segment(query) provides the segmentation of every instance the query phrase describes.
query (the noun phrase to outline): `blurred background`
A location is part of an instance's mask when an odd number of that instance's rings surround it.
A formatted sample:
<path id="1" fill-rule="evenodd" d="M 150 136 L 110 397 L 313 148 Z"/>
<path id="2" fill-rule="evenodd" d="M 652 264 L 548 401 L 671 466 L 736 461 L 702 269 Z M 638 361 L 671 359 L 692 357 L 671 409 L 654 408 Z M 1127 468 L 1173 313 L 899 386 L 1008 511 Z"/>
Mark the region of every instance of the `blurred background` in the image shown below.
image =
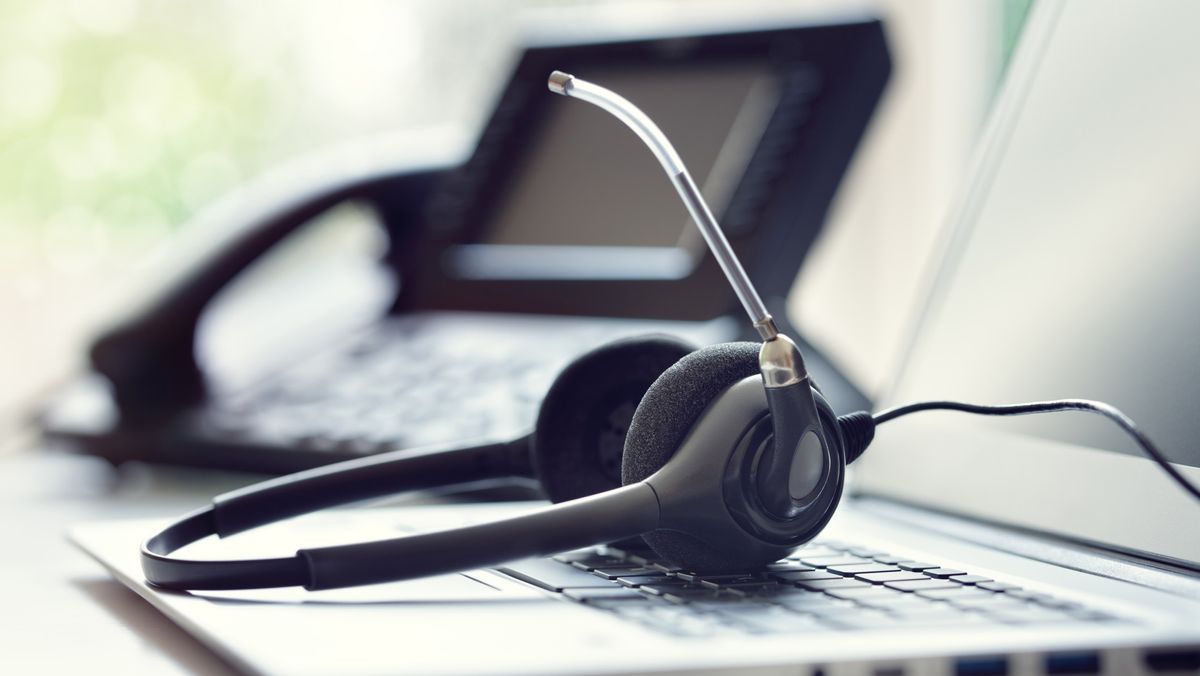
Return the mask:
<path id="1" fill-rule="evenodd" d="M 850 11 L 861 5 L 813 0 L 786 3 L 706 2 L 585 2 L 581 0 L 359 0 L 349 3 L 284 1 L 179 3 L 162 0 L 3 0 L 0 4 L 0 413 L 6 426 L 21 417 L 34 400 L 79 367 L 92 332 L 146 283 L 138 270 L 162 261 L 189 220 L 246 181 L 332 145 L 397 134 L 416 139 L 470 138 L 486 117 L 531 25 L 543 25 L 564 13 L 669 24 L 685 3 L 689 12 L 738 17 L 801 9 Z M 790 309 L 801 330 L 831 355 L 868 394 L 878 393 L 903 346 L 911 309 L 937 252 L 944 220 L 1031 0 L 886 0 L 872 6 L 885 17 L 895 68 L 884 101 L 844 183 L 825 233 L 799 276 Z M 446 73 L 454 70 L 455 84 L 446 87 Z"/>

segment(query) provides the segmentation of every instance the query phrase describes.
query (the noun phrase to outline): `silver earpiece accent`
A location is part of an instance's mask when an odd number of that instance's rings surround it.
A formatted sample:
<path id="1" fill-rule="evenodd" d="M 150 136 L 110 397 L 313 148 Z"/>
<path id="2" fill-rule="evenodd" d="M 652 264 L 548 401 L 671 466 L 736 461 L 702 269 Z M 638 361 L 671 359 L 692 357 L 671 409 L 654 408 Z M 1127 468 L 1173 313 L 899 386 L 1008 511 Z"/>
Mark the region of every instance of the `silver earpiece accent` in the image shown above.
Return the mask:
<path id="1" fill-rule="evenodd" d="M 794 342 L 784 334 L 777 334 L 776 338 L 765 341 L 760 349 L 759 359 L 764 385 L 768 388 L 778 388 L 796 384 L 804 379 L 806 371 L 800 351 Z"/>

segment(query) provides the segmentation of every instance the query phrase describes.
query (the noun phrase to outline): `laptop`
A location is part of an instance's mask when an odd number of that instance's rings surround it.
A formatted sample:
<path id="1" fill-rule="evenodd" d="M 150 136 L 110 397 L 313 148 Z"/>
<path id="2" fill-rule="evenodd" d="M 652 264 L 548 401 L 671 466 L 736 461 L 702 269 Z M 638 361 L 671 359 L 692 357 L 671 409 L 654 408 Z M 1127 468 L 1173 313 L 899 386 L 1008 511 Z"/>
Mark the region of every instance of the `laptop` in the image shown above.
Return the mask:
<path id="1" fill-rule="evenodd" d="M 137 545 L 161 522 L 114 522 L 79 526 L 71 537 L 119 579 L 242 671 L 264 674 L 369 673 L 478 673 L 1097 674 L 1196 673 L 1200 664 L 1200 507 L 1101 422 L 1064 415 L 1040 420 L 980 420 L 953 413 L 932 413 L 886 424 L 851 479 L 851 492 L 822 536 L 766 569 L 710 578 L 673 569 L 642 548 L 605 546 L 416 581 L 314 593 L 297 590 L 173 593 L 148 588 L 138 566 Z M 883 405 L 930 397 L 956 397 L 988 404 L 1076 395 L 1109 400 L 1140 421 L 1189 480 L 1200 481 L 1196 334 L 1200 201 L 1193 184 L 1200 170 L 1199 48 L 1190 36 L 1200 14 L 1195 3 L 1092 3 L 1080 1 L 1037 4 L 1000 99 L 911 349 Z M 189 556 L 251 556 L 474 522 L 537 507 L 532 503 L 334 510 L 194 547 Z"/>

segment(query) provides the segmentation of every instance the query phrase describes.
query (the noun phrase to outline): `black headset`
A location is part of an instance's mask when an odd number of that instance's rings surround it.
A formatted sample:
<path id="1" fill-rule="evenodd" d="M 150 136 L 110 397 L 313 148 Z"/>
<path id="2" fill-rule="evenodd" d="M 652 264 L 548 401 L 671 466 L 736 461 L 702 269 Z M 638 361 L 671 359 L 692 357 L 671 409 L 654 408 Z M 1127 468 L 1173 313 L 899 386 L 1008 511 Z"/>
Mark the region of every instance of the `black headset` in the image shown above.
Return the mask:
<path id="1" fill-rule="evenodd" d="M 141 550 L 143 572 L 151 584 L 170 589 L 234 589 L 297 586 L 315 590 L 394 581 L 479 568 L 639 536 L 666 562 L 696 573 L 738 572 L 762 567 L 816 536 L 831 518 L 841 498 L 846 465 L 859 457 L 873 439 L 875 425 L 918 410 L 947 409 L 999 416 L 1072 409 L 1098 412 L 1119 423 L 1183 488 L 1200 497 L 1128 418 L 1106 403 L 1073 400 L 995 407 L 928 401 L 871 415 L 863 411 L 837 417 L 810 380 L 796 344 L 779 333 L 669 141 L 641 111 L 611 91 L 557 71 L 550 76 L 550 90 L 598 105 L 624 121 L 655 151 L 764 341 L 738 342 L 699 348 L 663 335 L 621 340 L 581 356 L 557 377 L 543 400 L 532 435 L 511 442 L 439 451 L 398 451 L 282 477 L 214 498 L 212 505 L 187 515 L 146 541 Z M 408 490 L 470 482 L 520 465 L 529 466 L 554 504 L 521 516 L 467 527 L 361 543 L 299 550 L 291 557 L 245 560 L 189 560 L 171 556 L 177 549 L 213 534 L 222 537 L 300 514 Z"/>
<path id="2" fill-rule="evenodd" d="M 790 395 L 807 395 L 818 415 L 770 415 L 759 369 L 759 344 L 747 342 L 723 344 L 700 349 L 668 336 L 648 336 L 615 342 L 583 355 L 565 369 L 548 390 L 528 444 L 535 473 L 547 495 L 558 503 L 519 517 L 469 527 L 356 544 L 300 550 L 286 558 L 231 561 L 187 560 L 170 557 L 172 551 L 214 533 L 222 537 L 295 515 L 411 489 L 459 483 L 476 476 L 470 466 L 483 457 L 525 446 L 525 441 L 431 452 L 397 452 L 346 462 L 275 479 L 215 498 L 210 506 L 182 518 L 143 544 L 142 562 L 147 581 L 164 588 L 223 589 L 300 586 L 315 590 L 391 581 L 478 568 L 638 536 L 665 559 L 682 568 L 706 573 L 762 567 L 815 536 L 832 516 L 841 495 L 847 451 L 842 427 L 823 398 L 804 381 Z M 817 436 L 803 471 L 777 473 L 772 420 L 811 430 Z M 798 487 L 778 513 L 766 504 L 772 489 Z M 622 440 L 619 482 L 604 472 L 605 459 Z M 635 405 L 626 436 L 621 430 Z"/>
<path id="3" fill-rule="evenodd" d="M 654 124 L 628 101 L 602 88 L 555 71 L 549 89 L 599 105 L 628 123 L 655 151 L 763 337 L 764 343 L 730 343 L 700 349 L 665 335 L 622 340 L 585 354 L 560 373 L 544 398 L 532 436 L 507 443 L 430 452 L 397 452 L 343 463 L 283 477 L 216 497 L 210 506 L 183 518 L 143 543 L 142 562 L 147 581 L 164 588 L 221 589 L 297 586 L 315 590 L 406 579 L 477 568 L 638 536 L 665 559 L 685 569 L 708 572 L 744 569 L 769 564 L 815 536 L 829 521 L 841 497 L 845 464 L 865 449 L 870 435 L 851 434 L 854 445 L 848 449 L 843 426 L 854 427 L 853 415 L 841 422 L 811 383 L 797 346 L 776 328 L 675 151 Z M 410 490 L 472 481 L 514 453 L 530 452 L 533 471 L 553 505 L 523 516 L 475 526 L 364 543 L 299 550 L 292 557 L 233 561 L 188 560 L 170 556 L 175 550 L 210 535 L 225 536 L 314 510 Z"/>

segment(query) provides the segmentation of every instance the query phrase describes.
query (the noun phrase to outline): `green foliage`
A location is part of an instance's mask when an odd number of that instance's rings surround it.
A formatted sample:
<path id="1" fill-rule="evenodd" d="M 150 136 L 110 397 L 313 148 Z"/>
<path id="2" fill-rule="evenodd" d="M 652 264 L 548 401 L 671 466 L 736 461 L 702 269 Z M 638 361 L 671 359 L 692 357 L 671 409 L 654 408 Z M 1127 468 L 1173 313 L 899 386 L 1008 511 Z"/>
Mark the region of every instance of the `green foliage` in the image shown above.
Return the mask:
<path id="1" fill-rule="evenodd" d="M 270 78 L 280 74 L 248 70 L 230 45 L 213 39 L 220 33 L 184 5 L 139 8 L 134 2 L 59 3 L 36 0 L 8 0 L 0 10 L 0 223 L 23 230 L 74 226 L 86 230 L 163 228 L 175 225 L 262 163 L 262 144 L 257 142 L 267 129 L 271 115 Z"/>

